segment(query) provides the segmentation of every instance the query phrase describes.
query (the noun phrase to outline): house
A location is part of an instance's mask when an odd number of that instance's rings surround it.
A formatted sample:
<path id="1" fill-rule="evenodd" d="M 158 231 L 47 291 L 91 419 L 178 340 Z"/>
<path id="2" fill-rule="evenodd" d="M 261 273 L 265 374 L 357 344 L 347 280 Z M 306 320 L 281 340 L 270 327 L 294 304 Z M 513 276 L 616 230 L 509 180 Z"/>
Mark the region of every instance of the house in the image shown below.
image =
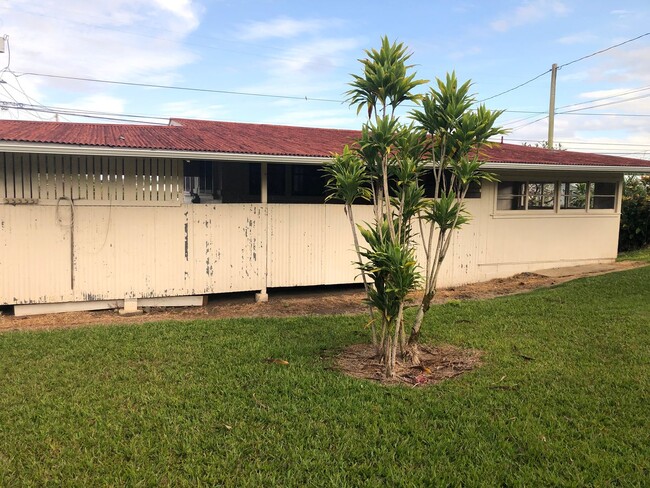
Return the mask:
<path id="1" fill-rule="evenodd" d="M 167 126 L 91 124 L 20 121 L 0 121 L 0 305 L 13 305 L 16 314 L 118 307 L 201 304 L 204 294 L 254 290 L 263 301 L 268 288 L 351 283 L 360 280 L 351 262 L 355 259 L 349 226 L 341 205 L 324 203 L 321 165 L 359 135 L 357 131 L 175 119 Z M 616 258 L 623 174 L 650 172 L 650 161 L 537 148 L 502 143 L 484 151 L 485 167 L 499 175 L 500 183 L 486 183 L 467 201 L 473 220 L 454 237 L 453 251 L 443 266 L 440 286 L 477 282 L 543 268 L 609 262 Z M 359 204 L 356 214 L 360 220 L 371 220 L 371 207 Z"/>

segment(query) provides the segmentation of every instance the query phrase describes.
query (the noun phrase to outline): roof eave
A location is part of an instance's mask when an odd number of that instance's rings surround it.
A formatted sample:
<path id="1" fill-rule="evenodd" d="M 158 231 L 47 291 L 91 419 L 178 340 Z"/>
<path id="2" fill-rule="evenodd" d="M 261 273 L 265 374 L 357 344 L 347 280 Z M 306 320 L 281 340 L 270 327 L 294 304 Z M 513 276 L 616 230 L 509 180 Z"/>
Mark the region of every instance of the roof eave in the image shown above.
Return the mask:
<path id="1" fill-rule="evenodd" d="M 34 153 L 43 153 L 61 155 L 85 155 L 106 156 L 171 158 L 192 160 L 192 159 L 241 162 L 273 162 L 284 163 L 291 162 L 302 164 L 322 164 L 330 159 L 329 157 L 317 156 L 277 155 L 199 151 L 155 149 L 81 145 L 42 143 L 6 142 L 0 142 L 0 151 L 7 152 Z"/>
<path id="2" fill-rule="evenodd" d="M 329 161 L 331 157 L 323 156 L 276 155 L 248 153 L 236 153 L 200 151 L 135 148 L 47 143 L 0 141 L 0 152 L 39 153 L 55 154 L 136 157 L 150 157 L 184 159 L 190 160 L 194 159 L 239 162 L 268 162 L 304 164 L 323 164 Z M 545 163 L 505 162 L 486 162 L 483 167 L 490 170 L 554 171 L 577 172 L 606 172 L 631 174 L 635 173 L 639 174 L 650 173 L 650 166 L 611 166 Z"/>
<path id="3" fill-rule="evenodd" d="M 635 173 L 650 173 L 650 167 L 624 166 L 591 165 L 540 163 L 528 163 L 506 162 L 486 162 L 483 166 L 484 169 L 491 170 L 501 170 L 546 171 L 581 172 L 605 172 L 630 174 Z"/>

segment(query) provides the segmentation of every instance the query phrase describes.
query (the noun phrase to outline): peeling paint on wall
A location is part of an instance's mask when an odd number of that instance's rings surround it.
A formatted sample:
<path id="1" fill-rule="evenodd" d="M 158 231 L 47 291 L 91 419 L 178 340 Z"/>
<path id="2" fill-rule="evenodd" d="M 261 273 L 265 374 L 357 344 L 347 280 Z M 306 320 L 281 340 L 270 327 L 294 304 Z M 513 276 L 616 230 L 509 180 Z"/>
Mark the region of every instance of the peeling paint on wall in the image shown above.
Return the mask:
<path id="1" fill-rule="evenodd" d="M 184 231 L 184 240 L 185 260 L 189 262 L 189 229 L 188 214 L 187 210 L 184 214 L 185 218 Z"/>

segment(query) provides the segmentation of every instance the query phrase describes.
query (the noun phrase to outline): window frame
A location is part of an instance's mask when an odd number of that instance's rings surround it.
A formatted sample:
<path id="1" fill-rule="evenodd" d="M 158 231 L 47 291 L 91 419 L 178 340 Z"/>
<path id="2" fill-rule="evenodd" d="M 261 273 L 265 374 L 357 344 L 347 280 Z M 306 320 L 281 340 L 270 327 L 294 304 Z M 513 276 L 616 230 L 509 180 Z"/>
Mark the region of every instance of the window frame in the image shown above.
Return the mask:
<path id="1" fill-rule="evenodd" d="M 597 214 L 616 214 L 620 212 L 620 181 L 611 179 L 595 178 L 582 178 L 578 176 L 545 178 L 543 176 L 532 178 L 524 178 L 516 176 L 508 176 L 495 183 L 494 213 L 500 215 L 536 215 L 541 214 L 546 215 L 553 214 L 566 215 Z M 530 185 L 546 184 L 551 183 L 555 186 L 554 193 L 554 203 L 552 208 L 529 208 L 530 190 Z M 523 208 L 507 209 L 499 208 L 499 200 L 507 200 L 499 197 L 499 186 L 504 183 L 511 183 L 515 185 L 525 185 L 522 195 L 512 193 L 511 198 L 524 198 Z M 574 184 L 585 184 L 585 200 L 584 207 L 566 207 L 561 204 L 569 195 L 562 192 L 565 186 Z M 592 204 L 593 197 L 599 197 L 614 200 L 611 208 L 595 208 Z M 614 194 L 592 194 L 593 189 L 599 184 L 609 184 L 614 185 Z"/>

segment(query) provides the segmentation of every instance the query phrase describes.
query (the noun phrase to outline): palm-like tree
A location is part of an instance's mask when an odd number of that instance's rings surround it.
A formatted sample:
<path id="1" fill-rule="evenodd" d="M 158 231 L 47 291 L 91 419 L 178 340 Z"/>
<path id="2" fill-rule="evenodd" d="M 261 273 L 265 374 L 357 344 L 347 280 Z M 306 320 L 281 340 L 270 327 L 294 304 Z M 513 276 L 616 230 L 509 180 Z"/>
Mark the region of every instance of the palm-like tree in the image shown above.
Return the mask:
<path id="1" fill-rule="evenodd" d="M 409 60 L 411 55 L 402 43 L 390 43 L 387 37 L 382 37 L 380 50 L 367 50 L 361 75 L 353 75 L 347 100 L 360 111 L 366 108 L 368 116 L 354 149 L 345 148 L 343 154 L 335 155 L 327 169 L 329 197 L 344 200 L 355 242 L 359 268 L 364 276 L 368 301 L 381 315 L 381 330 L 378 340 L 373 329 L 373 339 L 379 356 L 384 360 L 386 376 L 393 376 L 398 347 L 415 362 L 419 362 L 417 345 L 423 318 L 435 293 L 438 274 L 447 253 L 453 233 L 470 219 L 463 204 L 469 185 L 495 178 L 482 170 L 478 160 L 481 148 L 491 137 L 505 132 L 494 123 L 501 112 L 487 110 L 484 105 L 472 110 L 475 100 L 470 94 L 471 82 L 459 83 L 454 73 L 449 74 L 424 96 L 413 91 L 426 80 L 417 79 Z M 358 198 L 370 198 L 374 209 L 374 223 L 358 227 L 366 242 L 365 248 L 359 244 L 351 204 Z M 404 305 L 407 294 L 422 282 L 425 294 L 411 328 L 407 346 L 404 324 Z M 403 125 L 395 114 L 397 108 L 405 101 L 423 105 L 410 114 L 415 124 Z M 426 259 L 424 266 L 417 266 L 413 220 L 417 221 Z M 435 186 L 433 199 L 425 198 L 421 180 L 427 171 L 433 171 Z"/>

